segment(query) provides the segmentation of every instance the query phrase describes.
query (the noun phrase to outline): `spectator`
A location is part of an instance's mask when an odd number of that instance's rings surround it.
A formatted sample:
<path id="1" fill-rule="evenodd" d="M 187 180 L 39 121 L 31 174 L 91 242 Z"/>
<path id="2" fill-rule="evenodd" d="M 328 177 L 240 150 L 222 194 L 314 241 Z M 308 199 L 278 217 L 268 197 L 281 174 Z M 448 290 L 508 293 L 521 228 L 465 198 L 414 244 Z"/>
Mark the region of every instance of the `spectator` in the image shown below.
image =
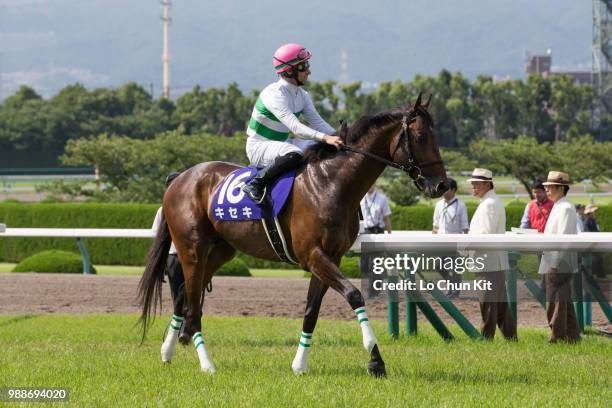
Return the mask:
<path id="1" fill-rule="evenodd" d="M 481 332 L 485 339 L 490 340 L 494 338 L 497 325 L 506 339 L 517 339 L 516 328 L 507 299 L 505 280 L 505 271 L 509 269 L 507 253 L 502 251 L 474 251 L 471 257 L 483 259 L 484 268 L 479 271 L 475 271 L 477 278 L 491 282 L 492 291 L 482 291 L 479 295 L 480 309 L 483 322 L 481 328 Z M 471 182 L 473 195 L 480 198 L 480 203 L 472 218 L 469 230 L 470 234 L 505 234 L 506 217 L 504 205 L 494 191 L 492 172 L 486 169 L 475 168 L 469 181 Z"/>
<path id="2" fill-rule="evenodd" d="M 450 189 L 444 193 L 443 198 L 439 200 L 436 204 L 433 217 L 433 225 L 432 234 L 467 234 L 469 229 L 467 209 L 464 203 L 456 197 L 457 187 L 457 183 L 453 178 L 448 179 Z M 443 278 L 453 283 L 462 283 L 462 275 L 457 273 L 453 270 L 443 269 L 439 271 Z M 459 290 L 448 290 L 446 294 L 449 298 L 458 297 L 460 292 Z"/>
<path id="3" fill-rule="evenodd" d="M 392 230 L 390 216 L 391 212 L 388 202 L 387 196 L 376 188 L 374 183 L 361 201 L 360 206 L 364 221 L 365 233 L 374 234 L 381 234 L 386 231 L 391 234 Z M 368 298 L 376 297 L 377 293 L 373 288 L 374 275 L 372 271 L 372 258 L 364 255 L 360 258 L 361 270 L 367 272 L 368 276 Z"/>
<path id="4" fill-rule="evenodd" d="M 597 207 L 589 203 L 584 210 L 584 213 L 586 217 L 584 221 L 584 232 L 600 232 L 600 230 L 595 217 L 598 207 Z"/>
<path id="5" fill-rule="evenodd" d="M 388 203 L 388 199 L 386 195 L 377 189 L 375 184 L 370 187 L 370 188 L 360 203 L 362 212 L 364 219 L 364 225 L 366 233 L 375 234 L 380 234 L 386 232 L 391 233 L 392 231 L 390 215 L 392 214 Z"/>
<path id="6" fill-rule="evenodd" d="M 536 229 L 539 233 L 543 233 L 547 220 L 554 204 L 551 200 L 547 198 L 544 186 L 540 181 L 534 183 L 531 190 L 534 197 L 534 199 L 527 204 L 525 208 L 520 227 L 528 229 Z"/>
<path id="7" fill-rule="evenodd" d="M 565 251 L 547 251 L 543 253 L 538 273 L 546 275 L 547 318 L 551 331 L 550 342 L 564 341 L 571 342 L 576 342 L 580 340 L 577 321 L 572 302 L 571 287 L 572 274 L 577 270 L 577 257 L 575 252 Z M 544 184 L 547 195 L 554 203 L 544 234 L 577 234 L 577 219 L 574 208 L 566 198 L 570 183 L 569 174 L 552 170 L 548 176 L 548 180 Z"/>
<path id="8" fill-rule="evenodd" d="M 585 206 L 582 204 L 576 204 L 575 207 L 577 218 L 577 231 L 578 233 L 586 231 L 584 229 L 584 225 L 585 215 L 584 217 L 585 210 Z"/>

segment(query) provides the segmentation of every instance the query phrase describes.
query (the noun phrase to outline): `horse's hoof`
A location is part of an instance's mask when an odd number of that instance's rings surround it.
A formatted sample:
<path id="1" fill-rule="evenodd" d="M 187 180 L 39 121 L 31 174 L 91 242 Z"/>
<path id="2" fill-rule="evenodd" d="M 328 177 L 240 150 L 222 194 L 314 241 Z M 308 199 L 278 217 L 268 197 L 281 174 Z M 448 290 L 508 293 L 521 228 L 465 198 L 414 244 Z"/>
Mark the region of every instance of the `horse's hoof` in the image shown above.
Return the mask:
<path id="1" fill-rule="evenodd" d="M 216 368 L 214 367 L 201 367 L 201 371 L 211 375 L 216 373 Z"/>
<path id="2" fill-rule="evenodd" d="M 299 376 L 307 373 L 307 369 L 306 368 L 302 368 L 292 367 L 292 370 L 294 374 Z"/>
<path id="3" fill-rule="evenodd" d="M 379 378 L 382 377 L 386 377 L 387 373 L 386 374 L 386 369 L 384 364 L 380 364 L 376 363 L 374 364 L 369 364 L 368 367 L 367 371 L 369 375 Z"/>
<path id="4" fill-rule="evenodd" d="M 191 337 L 187 334 L 182 332 L 178 339 L 180 344 L 181 343 L 184 347 L 185 346 L 189 345 L 191 341 Z"/>

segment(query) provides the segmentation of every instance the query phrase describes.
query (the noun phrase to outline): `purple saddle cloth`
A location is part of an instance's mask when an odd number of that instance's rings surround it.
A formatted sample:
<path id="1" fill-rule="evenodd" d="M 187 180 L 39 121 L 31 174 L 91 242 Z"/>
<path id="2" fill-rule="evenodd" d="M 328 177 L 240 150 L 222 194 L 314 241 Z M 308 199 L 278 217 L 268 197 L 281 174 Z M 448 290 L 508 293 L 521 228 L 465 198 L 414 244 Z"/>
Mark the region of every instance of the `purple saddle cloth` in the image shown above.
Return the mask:
<path id="1" fill-rule="evenodd" d="M 258 220 L 262 218 L 260 207 L 249 198 L 241 189 L 243 185 L 255 176 L 257 169 L 252 167 L 243 167 L 229 174 L 223 181 L 215 193 L 213 205 L 213 214 L 215 220 L 229 221 Z M 272 187 L 271 197 L 273 204 L 273 214 L 276 217 L 283 207 L 290 193 L 295 176 L 295 170 L 291 170 L 280 177 Z M 270 194 L 269 190 L 266 194 Z"/>

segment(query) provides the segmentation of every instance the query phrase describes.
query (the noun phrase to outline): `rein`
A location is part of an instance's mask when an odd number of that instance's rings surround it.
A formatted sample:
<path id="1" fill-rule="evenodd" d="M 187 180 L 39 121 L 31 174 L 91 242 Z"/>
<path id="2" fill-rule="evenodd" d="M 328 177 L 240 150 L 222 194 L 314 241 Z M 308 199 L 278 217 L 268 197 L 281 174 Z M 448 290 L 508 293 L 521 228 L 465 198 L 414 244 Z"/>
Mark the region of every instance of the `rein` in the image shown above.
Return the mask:
<path id="1" fill-rule="evenodd" d="M 443 161 L 439 160 L 433 160 L 422 162 L 417 162 L 410 148 L 410 138 L 408 130 L 408 124 L 414 121 L 416 117 L 409 119 L 405 114 L 402 118 L 402 129 L 395 149 L 392 155 L 392 158 L 400 147 L 408 155 L 408 165 L 406 166 L 394 162 L 377 155 L 349 145 L 343 145 L 341 148 L 342 150 L 354 152 L 370 158 L 391 167 L 404 171 L 416 182 L 424 178 L 422 175 L 422 168 L 433 165 L 443 164 Z M 406 140 L 406 144 L 402 144 L 402 140 Z"/>

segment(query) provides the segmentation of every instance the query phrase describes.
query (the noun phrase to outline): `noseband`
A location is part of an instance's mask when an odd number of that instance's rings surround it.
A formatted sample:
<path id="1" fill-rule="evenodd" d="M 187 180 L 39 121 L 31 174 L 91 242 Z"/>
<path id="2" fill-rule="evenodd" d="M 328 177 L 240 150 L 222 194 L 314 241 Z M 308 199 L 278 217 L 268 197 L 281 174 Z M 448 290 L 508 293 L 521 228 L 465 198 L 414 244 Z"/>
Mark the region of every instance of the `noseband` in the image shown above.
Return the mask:
<path id="1" fill-rule="evenodd" d="M 406 166 L 394 162 L 369 152 L 347 145 L 343 145 L 342 150 L 350 151 L 358 153 L 394 168 L 401 170 L 407 173 L 415 183 L 420 190 L 423 187 L 418 182 L 425 179 L 422 175 L 422 168 L 434 165 L 443 164 L 443 161 L 439 160 L 433 160 L 422 162 L 418 162 L 415 158 L 411 148 L 410 147 L 410 134 L 408 130 L 408 124 L 414 122 L 416 119 L 416 115 L 410 118 L 405 113 L 402 118 L 402 127 L 397 144 L 391 157 L 392 159 L 400 148 L 401 148 L 408 158 Z M 405 144 L 401 142 L 405 140 Z"/>

